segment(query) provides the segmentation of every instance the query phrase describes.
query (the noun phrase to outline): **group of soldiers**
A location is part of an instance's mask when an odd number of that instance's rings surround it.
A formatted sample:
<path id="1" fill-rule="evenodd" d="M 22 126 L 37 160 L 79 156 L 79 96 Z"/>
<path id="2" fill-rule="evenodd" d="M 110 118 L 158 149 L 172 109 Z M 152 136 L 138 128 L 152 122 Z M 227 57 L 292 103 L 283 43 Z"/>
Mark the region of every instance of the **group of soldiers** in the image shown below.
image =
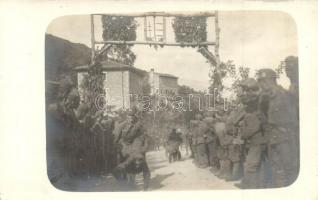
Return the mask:
<path id="1" fill-rule="evenodd" d="M 290 79 L 291 83 L 289 91 L 277 84 L 277 73 L 271 69 L 260 69 L 257 74 L 257 80 L 250 78 L 241 81 L 237 93 L 239 100 L 239 104 L 229 112 L 223 112 L 221 117 L 207 112 L 202 114 L 197 114 L 190 124 L 190 130 L 189 139 L 195 163 L 198 167 L 204 168 L 210 166 L 210 171 L 220 178 L 230 181 L 235 181 L 242 180 L 235 186 L 246 189 L 288 186 L 296 180 L 299 168 L 299 128 L 298 105 L 298 60 L 294 57 L 289 57 L 285 59 L 286 67 L 286 74 Z"/>
<path id="2" fill-rule="evenodd" d="M 51 150 L 56 151 L 56 149 L 61 152 L 64 167 L 64 172 L 70 176 L 83 177 L 88 178 L 94 176 L 100 176 L 109 174 L 113 174 L 116 179 L 123 182 L 132 181 L 134 174 L 143 172 L 145 182 L 144 187 L 147 188 L 150 177 L 150 171 L 146 163 L 145 154 L 148 149 L 148 139 L 139 117 L 138 110 L 134 109 L 112 115 L 112 113 L 101 110 L 93 109 L 88 103 L 80 102 L 79 94 L 76 86 L 70 78 L 67 76 L 60 80 L 57 98 L 57 103 L 48 105 L 48 123 L 57 122 L 55 127 L 47 131 L 56 131 L 52 134 L 56 136 L 58 132 L 61 132 L 62 137 L 54 141 L 48 141 L 53 148 Z M 60 176 L 49 172 L 50 181 L 56 181 Z M 50 169 L 55 166 L 49 166 Z"/>
<path id="3" fill-rule="evenodd" d="M 285 59 L 286 67 L 286 74 L 290 79 L 291 85 L 288 91 L 277 84 L 277 73 L 271 69 L 262 69 L 258 71 L 257 80 L 250 78 L 241 81 L 237 92 L 239 104 L 229 112 L 223 112 L 217 116 L 212 112 L 207 112 L 200 114 L 196 114 L 195 119 L 190 121 L 190 127 L 186 142 L 189 146 L 196 165 L 203 168 L 210 166 L 213 174 L 228 181 L 242 180 L 236 185 L 241 188 L 252 188 L 281 187 L 289 185 L 297 178 L 299 167 L 299 139 L 298 96 L 298 60 L 294 57 L 289 57 Z M 144 177 L 144 190 L 148 187 L 150 176 L 150 171 L 146 161 L 146 152 L 149 148 L 148 137 L 135 108 L 123 115 L 119 115 L 115 118 L 100 110 L 92 110 L 88 104 L 79 102 L 79 95 L 76 87 L 68 78 L 61 80 L 60 89 L 56 105 L 50 105 L 48 111 L 55 110 L 67 129 L 64 144 L 67 149 L 62 150 L 67 156 L 68 169 L 71 173 L 90 176 L 112 173 L 119 180 L 133 180 L 133 175 L 142 172 Z"/>

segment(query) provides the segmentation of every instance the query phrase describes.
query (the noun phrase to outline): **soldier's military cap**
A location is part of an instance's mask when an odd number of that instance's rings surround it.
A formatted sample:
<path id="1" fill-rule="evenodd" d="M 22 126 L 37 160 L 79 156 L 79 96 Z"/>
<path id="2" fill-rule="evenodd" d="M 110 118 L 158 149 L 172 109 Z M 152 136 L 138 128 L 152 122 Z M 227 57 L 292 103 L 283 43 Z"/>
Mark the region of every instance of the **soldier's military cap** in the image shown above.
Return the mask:
<path id="1" fill-rule="evenodd" d="M 248 78 L 243 80 L 242 80 L 239 85 L 242 87 L 244 87 L 254 89 L 258 89 L 259 86 L 258 85 L 257 81 L 253 78 Z"/>
<path id="2" fill-rule="evenodd" d="M 286 63 L 294 63 L 298 64 L 298 58 L 294 56 L 288 56 L 285 60 Z"/>
<path id="3" fill-rule="evenodd" d="M 277 74 L 276 73 L 273 69 L 265 68 L 264 69 L 260 69 L 257 74 L 257 78 L 258 80 L 265 79 L 275 79 L 277 78 Z"/>

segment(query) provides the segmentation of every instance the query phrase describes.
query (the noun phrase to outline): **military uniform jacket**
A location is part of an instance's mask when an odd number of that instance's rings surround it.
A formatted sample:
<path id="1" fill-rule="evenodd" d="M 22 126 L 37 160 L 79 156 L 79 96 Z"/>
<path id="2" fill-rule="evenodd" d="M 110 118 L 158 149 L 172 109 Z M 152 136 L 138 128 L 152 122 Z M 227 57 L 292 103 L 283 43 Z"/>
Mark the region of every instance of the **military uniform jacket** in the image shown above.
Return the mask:
<path id="1" fill-rule="evenodd" d="M 269 98 L 267 116 L 267 124 L 266 133 L 270 144 L 280 143 L 289 140 L 291 137 L 291 133 L 289 130 L 296 126 L 297 126 L 298 122 L 297 117 L 297 110 L 296 105 L 293 104 L 291 99 L 286 90 L 279 86 L 277 86 L 272 92 Z"/>
<path id="2" fill-rule="evenodd" d="M 224 135 L 220 135 L 219 138 L 219 143 L 217 151 L 217 155 L 219 159 L 227 159 L 229 155 L 228 148 L 231 143 L 232 145 L 233 138 L 232 136 L 225 134 Z"/>
<path id="3" fill-rule="evenodd" d="M 228 147 L 228 155 L 229 159 L 233 162 L 239 162 L 241 159 L 242 152 L 241 149 L 241 145 L 237 144 L 230 144 Z"/>
<path id="4" fill-rule="evenodd" d="M 195 133 L 197 128 L 198 122 L 198 120 L 191 120 L 190 123 L 190 135 L 191 145 L 196 145 L 196 135 Z"/>
<path id="5" fill-rule="evenodd" d="M 247 112 L 244 116 L 244 117 L 241 124 L 240 122 L 241 134 L 241 138 L 245 140 L 247 145 L 251 145 L 264 144 L 267 142 L 266 138 L 262 132 L 261 129 L 262 124 L 260 116 L 262 114 L 257 111 L 254 112 Z"/>
<path id="6" fill-rule="evenodd" d="M 209 130 L 209 128 L 205 122 L 201 121 L 199 121 L 198 124 L 197 128 L 195 130 L 196 144 L 203 144 L 207 141 L 205 141 L 207 135 L 206 135 Z"/>
<path id="7" fill-rule="evenodd" d="M 134 124 L 133 124 L 126 122 L 125 123 L 121 125 L 121 130 L 119 130 L 118 140 L 125 143 L 130 144 L 134 141 L 134 139 L 140 135 L 142 135 L 144 131 L 143 130 L 141 123 L 139 121 Z"/>

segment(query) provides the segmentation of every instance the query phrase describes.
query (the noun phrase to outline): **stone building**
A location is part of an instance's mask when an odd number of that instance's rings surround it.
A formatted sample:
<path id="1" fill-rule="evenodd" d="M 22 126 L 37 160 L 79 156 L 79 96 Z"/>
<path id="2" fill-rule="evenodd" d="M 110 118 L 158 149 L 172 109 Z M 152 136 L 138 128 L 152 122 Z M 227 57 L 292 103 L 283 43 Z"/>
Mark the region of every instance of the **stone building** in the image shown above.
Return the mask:
<path id="1" fill-rule="evenodd" d="M 174 76 L 170 74 L 158 73 L 153 70 L 155 69 L 151 69 L 149 73 L 149 82 L 151 90 L 151 94 L 171 95 L 176 95 L 178 92 L 178 77 Z"/>
<path id="2" fill-rule="evenodd" d="M 177 94 L 178 86 L 177 82 L 178 78 L 172 75 L 168 74 L 156 73 L 153 69 L 149 72 L 139 69 L 135 67 L 111 61 L 101 62 L 104 76 L 105 76 L 104 87 L 105 88 L 107 104 L 115 108 L 116 109 L 120 108 L 124 109 L 128 109 L 136 103 L 136 95 L 143 95 L 142 86 L 143 82 L 148 79 L 151 90 L 150 94 L 158 93 L 171 95 L 172 94 Z M 83 96 L 82 82 L 84 77 L 88 75 L 88 65 L 85 65 L 74 68 L 76 69 L 78 86 L 80 94 L 82 100 Z"/>

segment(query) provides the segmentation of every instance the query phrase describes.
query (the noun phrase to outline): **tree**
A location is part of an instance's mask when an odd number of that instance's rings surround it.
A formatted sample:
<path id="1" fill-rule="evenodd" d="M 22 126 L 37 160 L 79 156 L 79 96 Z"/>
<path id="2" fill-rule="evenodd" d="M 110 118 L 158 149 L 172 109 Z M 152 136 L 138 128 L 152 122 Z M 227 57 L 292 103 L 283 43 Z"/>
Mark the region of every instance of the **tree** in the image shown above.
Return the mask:
<path id="1" fill-rule="evenodd" d="M 102 36 L 105 41 L 107 40 L 122 41 L 132 41 L 136 40 L 136 33 L 137 23 L 134 19 L 133 17 L 121 16 L 109 16 L 103 15 L 101 21 L 102 19 L 103 29 L 103 34 Z M 110 58 L 118 62 L 120 62 L 129 65 L 133 65 L 136 58 L 136 56 L 131 49 L 131 46 L 123 44 L 121 45 L 113 45 L 109 51 L 106 59 Z"/>
<path id="2" fill-rule="evenodd" d="M 237 92 L 238 86 L 239 88 L 239 83 L 243 80 L 249 78 L 250 68 L 245 67 L 241 66 L 237 68 L 238 72 L 233 76 L 234 80 L 231 87 L 234 92 Z"/>
<path id="3" fill-rule="evenodd" d="M 83 91 L 83 99 L 85 103 L 89 106 L 90 110 L 93 114 L 104 105 L 100 104 L 105 102 L 97 102 L 97 100 L 101 97 L 105 95 L 104 83 L 105 77 L 103 73 L 102 72 L 102 68 L 101 64 L 96 64 L 89 67 L 88 75 L 84 76 L 82 83 L 80 85 Z"/>

